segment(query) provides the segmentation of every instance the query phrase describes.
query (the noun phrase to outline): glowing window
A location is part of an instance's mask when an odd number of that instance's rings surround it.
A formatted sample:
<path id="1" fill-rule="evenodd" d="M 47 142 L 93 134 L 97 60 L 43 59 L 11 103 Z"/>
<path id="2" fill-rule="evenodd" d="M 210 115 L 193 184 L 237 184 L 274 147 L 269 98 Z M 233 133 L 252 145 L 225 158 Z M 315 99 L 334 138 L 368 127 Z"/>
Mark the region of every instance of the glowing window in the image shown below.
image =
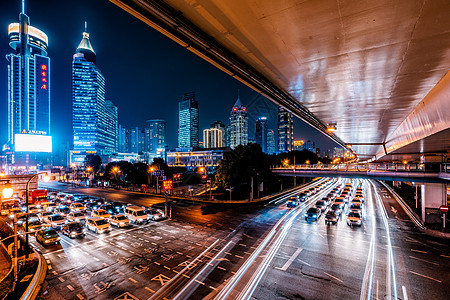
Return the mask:
<path id="1" fill-rule="evenodd" d="M 45 84 L 44 83 L 41 87 L 41 89 L 45 89 L 46 90 L 47 89 L 47 85 Z"/>
<path id="2" fill-rule="evenodd" d="M 45 76 L 43 77 L 47 76 L 47 74 L 44 70 L 41 74 L 43 75 L 41 76 Z"/>
<path id="3" fill-rule="evenodd" d="M 47 66 L 45 65 L 41 65 L 41 69 L 43 70 L 47 70 Z"/>
<path id="4" fill-rule="evenodd" d="M 43 77 L 42 80 L 42 82 L 47 82 L 47 79 Z"/>

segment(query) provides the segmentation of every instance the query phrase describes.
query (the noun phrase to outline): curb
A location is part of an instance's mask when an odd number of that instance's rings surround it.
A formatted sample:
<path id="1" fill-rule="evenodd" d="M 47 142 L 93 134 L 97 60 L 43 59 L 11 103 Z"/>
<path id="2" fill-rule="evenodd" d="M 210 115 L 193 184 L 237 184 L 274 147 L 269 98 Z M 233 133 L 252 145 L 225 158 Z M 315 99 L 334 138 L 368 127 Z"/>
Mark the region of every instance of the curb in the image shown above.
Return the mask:
<path id="1" fill-rule="evenodd" d="M 47 264 L 45 259 L 41 253 L 34 249 L 33 248 L 34 254 L 36 256 L 37 256 L 39 261 L 37 270 L 33 277 L 33 278 L 30 284 L 23 295 L 22 295 L 20 299 L 23 300 L 34 300 L 37 296 L 41 288 L 46 276 L 47 270 Z"/>

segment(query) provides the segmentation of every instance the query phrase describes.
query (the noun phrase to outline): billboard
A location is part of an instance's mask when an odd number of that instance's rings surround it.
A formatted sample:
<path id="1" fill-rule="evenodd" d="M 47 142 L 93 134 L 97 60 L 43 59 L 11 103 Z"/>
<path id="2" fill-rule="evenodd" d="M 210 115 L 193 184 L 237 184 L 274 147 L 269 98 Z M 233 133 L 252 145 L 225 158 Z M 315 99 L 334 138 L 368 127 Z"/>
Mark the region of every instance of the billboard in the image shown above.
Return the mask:
<path id="1" fill-rule="evenodd" d="M 15 134 L 15 152 L 52 152 L 52 137 L 44 135 L 24 134 Z"/>

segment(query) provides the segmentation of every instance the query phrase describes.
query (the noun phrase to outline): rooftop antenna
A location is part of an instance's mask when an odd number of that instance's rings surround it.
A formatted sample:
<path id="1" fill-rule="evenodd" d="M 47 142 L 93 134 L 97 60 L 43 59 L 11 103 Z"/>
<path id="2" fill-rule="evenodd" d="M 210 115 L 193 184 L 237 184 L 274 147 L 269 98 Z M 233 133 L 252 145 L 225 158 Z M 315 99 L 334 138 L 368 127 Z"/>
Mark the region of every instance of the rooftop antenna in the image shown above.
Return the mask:
<path id="1" fill-rule="evenodd" d="M 85 21 L 85 32 L 87 32 L 87 21 Z"/>
<path id="2" fill-rule="evenodd" d="M 25 14 L 25 0 L 22 0 L 22 13 Z"/>

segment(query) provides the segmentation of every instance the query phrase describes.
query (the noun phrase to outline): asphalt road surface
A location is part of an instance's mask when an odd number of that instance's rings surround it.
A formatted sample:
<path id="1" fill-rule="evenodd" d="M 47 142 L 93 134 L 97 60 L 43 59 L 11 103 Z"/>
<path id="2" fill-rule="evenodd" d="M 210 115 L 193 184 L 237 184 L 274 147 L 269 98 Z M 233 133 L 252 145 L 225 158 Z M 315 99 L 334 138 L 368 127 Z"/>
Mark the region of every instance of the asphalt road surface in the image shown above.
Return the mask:
<path id="1" fill-rule="evenodd" d="M 29 239 L 46 257 L 49 268 L 46 280 L 48 284 L 41 292 L 39 299 L 331 299 L 447 299 L 450 291 L 450 248 L 447 240 L 431 237 L 417 230 L 391 194 L 381 184 L 364 181 L 365 200 L 362 227 L 347 226 L 345 212 L 337 225 L 325 225 L 322 215 L 317 222 L 307 223 L 303 213 L 328 191 L 329 187 L 296 208 L 287 210 L 285 203 L 287 195 L 266 206 L 229 209 L 207 213 L 201 210 L 201 205 L 189 202 L 174 202 L 172 219 L 119 229 L 115 228 L 109 233 L 100 235 L 88 232 L 85 238 L 71 239 L 61 235 L 61 245 L 44 247 Z M 86 189 L 78 191 L 114 200 L 146 205 L 161 205 L 163 199 L 135 193 L 97 189 Z"/>

